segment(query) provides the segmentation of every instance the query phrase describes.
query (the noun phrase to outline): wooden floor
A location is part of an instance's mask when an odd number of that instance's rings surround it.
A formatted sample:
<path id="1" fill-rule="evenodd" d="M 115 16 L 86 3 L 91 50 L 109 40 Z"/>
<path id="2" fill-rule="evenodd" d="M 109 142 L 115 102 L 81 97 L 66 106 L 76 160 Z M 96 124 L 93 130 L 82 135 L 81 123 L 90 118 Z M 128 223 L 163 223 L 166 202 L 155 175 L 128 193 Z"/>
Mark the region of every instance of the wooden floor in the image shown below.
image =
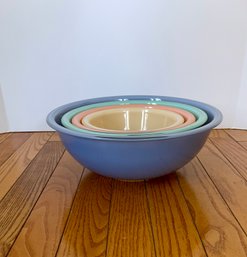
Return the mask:
<path id="1" fill-rule="evenodd" d="M 100 176 L 82 167 L 66 152 L 57 135 L 51 132 L 35 133 L 9 133 L 0 135 L 0 256 L 17 257 L 54 257 L 75 257 L 79 256 L 88 257 L 104 256 L 109 257 L 128 256 L 139 257 L 168 257 L 200 257 L 204 256 L 215 257 L 229 256 L 230 257 L 247 256 L 247 131 L 233 130 L 214 130 L 205 146 L 195 159 L 178 171 L 168 176 L 143 182 L 124 182 Z"/>

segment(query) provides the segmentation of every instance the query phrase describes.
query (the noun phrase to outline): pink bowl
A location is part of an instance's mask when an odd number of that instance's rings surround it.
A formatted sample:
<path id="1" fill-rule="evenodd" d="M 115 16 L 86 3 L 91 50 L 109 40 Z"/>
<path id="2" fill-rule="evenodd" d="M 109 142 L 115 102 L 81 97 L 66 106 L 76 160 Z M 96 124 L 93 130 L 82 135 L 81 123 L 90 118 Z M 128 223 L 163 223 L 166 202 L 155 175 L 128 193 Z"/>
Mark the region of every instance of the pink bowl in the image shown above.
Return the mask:
<path id="1" fill-rule="evenodd" d="M 136 107 L 141 107 L 145 108 L 146 107 L 156 109 L 166 110 L 174 112 L 181 115 L 184 118 L 185 122 L 179 125 L 167 128 L 167 129 L 162 128 L 160 131 L 177 129 L 178 128 L 190 125 L 192 123 L 196 120 L 195 116 L 191 113 L 185 110 L 178 108 L 168 106 L 154 105 L 136 104 L 132 104 L 130 105 L 126 105 L 123 107 L 129 107 L 127 106 Z M 91 128 L 83 124 L 83 118 L 92 113 L 103 110 L 120 108 L 119 105 L 111 105 L 113 106 L 108 106 L 96 108 L 93 108 L 86 111 L 81 112 L 75 115 L 71 120 L 72 124 L 80 128 L 93 131 L 103 132 L 104 130 L 100 128 L 96 129 L 97 128 Z M 117 131 L 106 130 L 117 134 L 126 133 L 126 131 Z M 128 132 L 135 133 L 139 133 L 141 132 L 137 132 L 129 131 Z M 153 130 L 149 130 L 145 132 L 153 132 Z"/>

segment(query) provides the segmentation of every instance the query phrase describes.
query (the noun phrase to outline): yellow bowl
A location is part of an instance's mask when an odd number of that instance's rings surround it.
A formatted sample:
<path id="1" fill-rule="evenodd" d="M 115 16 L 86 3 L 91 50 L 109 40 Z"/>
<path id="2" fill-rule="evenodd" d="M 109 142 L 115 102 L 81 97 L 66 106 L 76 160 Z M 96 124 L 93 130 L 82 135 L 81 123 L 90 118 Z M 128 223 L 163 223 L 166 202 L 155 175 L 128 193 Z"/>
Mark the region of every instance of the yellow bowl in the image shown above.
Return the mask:
<path id="1" fill-rule="evenodd" d="M 151 107 L 148 106 L 144 107 L 122 107 L 111 109 L 102 110 L 91 113 L 85 116 L 81 121 L 86 127 L 96 130 L 100 131 L 119 132 L 132 132 L 130 133 L 148 132 L 164 130 L 181 125 L 185 121 L 183 116 L 175 112 L 167 110 L 158 109 Z"/>

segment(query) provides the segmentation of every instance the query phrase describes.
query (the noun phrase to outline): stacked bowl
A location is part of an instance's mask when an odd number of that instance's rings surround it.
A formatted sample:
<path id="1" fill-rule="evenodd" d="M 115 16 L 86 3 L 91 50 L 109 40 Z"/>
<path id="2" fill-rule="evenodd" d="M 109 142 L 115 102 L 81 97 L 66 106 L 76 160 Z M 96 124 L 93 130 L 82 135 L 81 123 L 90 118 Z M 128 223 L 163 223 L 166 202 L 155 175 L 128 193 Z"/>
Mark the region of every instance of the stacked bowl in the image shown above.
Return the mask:
<path id="1" fill-rule="evenodd" d="M 174 171 L 188 163 L 200 150 L 204 144 L 211 130 L 219 124 L 222 120 L 222 115 L 220 111 L 214 107 L 204 103 L 188 99 L 162 96 L 130 96 L 119 96 L 96 98 L 70 103 L 57 108 L 50 113 L 47 118 L 48 124 L 58 132 L 65 147 L 69 151 L 73 157 L 86 167 L 99 174 L 110 177 L 130 180 L 156 178 Z"/>

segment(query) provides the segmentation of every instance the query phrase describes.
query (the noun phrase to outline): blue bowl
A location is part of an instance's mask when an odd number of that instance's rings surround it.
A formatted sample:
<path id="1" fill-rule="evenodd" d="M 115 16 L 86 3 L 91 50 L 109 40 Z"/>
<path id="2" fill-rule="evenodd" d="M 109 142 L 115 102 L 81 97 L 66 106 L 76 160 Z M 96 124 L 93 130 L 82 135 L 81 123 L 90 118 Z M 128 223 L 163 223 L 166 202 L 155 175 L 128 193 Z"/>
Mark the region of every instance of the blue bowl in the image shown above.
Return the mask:
<path id="1" fill-rule="evenodd" d="M 114 96 L 112 97 L 106 97 L 90 99 L 71 103 L 57 108 L 50 113 L 47 118 L 47 123 L 58 132 L 65 147 L 72 156 L 83 165 L 93 171 L 99 174 L 110 177 L 130 180 L 155 178 L 175 171 L 183 166 L 191 160 L 200 150 L 204 144 L 211 130 L 222 122 L 222 115 L 220 111 L 214 107 L 204 103 L 188 99 L 160 96 Z M 162 137 L 134 138 L 108 138 L 98 137 L 88 134 L 70 130 L 62 126 L 61 121 L 61 117 L 68 111 L 81 106 L 109 101 L 125 101 L 127 100 L 172 101 L 192 105 L 205 111 L 208 116 L 208 121 L 201 127 L 188 131 L 166 135 Z"/>

